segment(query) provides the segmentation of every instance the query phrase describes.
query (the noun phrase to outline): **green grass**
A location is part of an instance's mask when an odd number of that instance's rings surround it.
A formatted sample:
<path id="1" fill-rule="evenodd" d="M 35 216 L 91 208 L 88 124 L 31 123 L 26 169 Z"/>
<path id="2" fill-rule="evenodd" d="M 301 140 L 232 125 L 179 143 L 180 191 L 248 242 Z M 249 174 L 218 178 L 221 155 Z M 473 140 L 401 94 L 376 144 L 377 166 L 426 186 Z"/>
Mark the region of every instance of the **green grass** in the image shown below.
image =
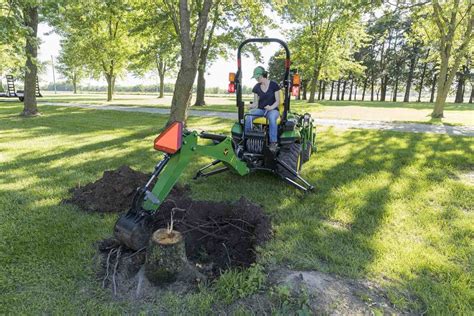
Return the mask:
<path id="1" fill-rule="evenodd" d="M 224 174 L 198 181 L 190 180 L 195 170 L 210 159 L 196 159 L 183 174 L 181 182 L 190 184 L 195 199 L 236 200 L 242 195 L 262 205 L 271 217 L 275 232 L 274 239 L 261 249 L 258 262 L 261 266 L 282 265 L 297 269 L 315 269 L 353 278 L 366 278 L 381 284 L 388 292 L 389 299 L 400 308 L 411 308 L 419 312 L 427 310 L 430 314 L 470 314 L 474 308 L 473 277 L 474 187 L 458 176 L 474 170 L 473 138 L 437 135 L 364 131 L 338 132 L 329 128 L 318 133 L 319 152 L 304 166 L 303 176 L 316 185 L 316 193 L 305 195 L 288 186 L 270 174 L 256 173 L 241 178 L 231 174 Z M 131 304 L 111 299 L 109 293 L 102 290 L 92 268 L 95 241 L 110 235 L 117 215 L 84 213 L 69 205 L 60 205 L 60 201 L 69 195 L 68 188 L 97 180 L 104 171 L 126 164 L 144 172 L 150 172 L 160 157 L 152 148 L 152 141 L 167 117 L 138 113 L 126 113 L 42 106 L 43 116 L 24 119 L 17 115 L 21 110 L 20 102 L 1 104 L 0 112 L 0 314 L 137 313 L 145 308 L 157 312 L 207 314 L 224 304 L 221 299 L 223 288 L 204 288 L 200 293 L 178 296 L 168 292 L 157 306 Z M 188 127 L 227 132 L 232 122 L 213 118 L 190 118 Z M 240 279 L 234 275 L 228 279 Z M 253 283 L 248 286 L 254 292 Z"/>

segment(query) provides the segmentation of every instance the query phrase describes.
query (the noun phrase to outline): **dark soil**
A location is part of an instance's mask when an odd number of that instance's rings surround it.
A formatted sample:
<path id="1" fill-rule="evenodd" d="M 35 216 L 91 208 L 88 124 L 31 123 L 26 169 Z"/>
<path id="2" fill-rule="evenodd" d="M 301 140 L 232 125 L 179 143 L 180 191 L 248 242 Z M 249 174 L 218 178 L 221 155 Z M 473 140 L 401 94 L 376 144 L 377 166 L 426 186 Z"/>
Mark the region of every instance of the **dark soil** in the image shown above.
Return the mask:
<path id="1" fill-rule="evenodd" d="M 175 186 L 167 198 L 162 204 L 159 209 L 150 219 L 148 224 L 152 226 L 152 231 L 166 227 L 173 221 L 173 229 L 179 231 L 184 235 L 186 247 L 186 254 L 191 263 L 203 274 L 208 278 L 215 278 L 228 268 L 238 267 L 246 268 L 256 261 L 256 247 L 268 240 L 271 234 L 271 227 L 270 220 L 260 205 L 252 203 L 243 197 L 234 202 L 218 202 L 193 200 L 190 196 L 190 191 L 188 187 Z M 142 186 L 147 182 L 149 175 L 135 171 L 127 166 L 123 166 L 116 170 L 105 171 L 103 177 L 95 182 L 72 190 L 72 197 L 62 202 L 75 204 L 85 211 L 92 212 L 125 212 L 130 208 L 136 187 Z M 120 244 L 118 240 L 111 238 L 99 242 L 99 273 L 104 279 L 104 285 L 113 285 L 111 278 L 114 268 L 116 275 L 121 274 L 118 279 L 135 278 L 145 260 L 146 254 L 146 249 L 137 253 Z M 115 268 L 118 253 L 119 262 Z"/>
<path id="2" fill-rule="evenodd" d="M 126 211 L 130 208 L 134 194 L 137 188 L 144 185 L 150 176 L 146 174 L 136 171 L 127 166 L 122 166 L 116 170 L 105 171 L 102 178 L 92 183 L 71 189 L 72 197 L 63 201 L 63 203 L 75 204 L 85 211 L 92 212 L 122 212 Z"/>

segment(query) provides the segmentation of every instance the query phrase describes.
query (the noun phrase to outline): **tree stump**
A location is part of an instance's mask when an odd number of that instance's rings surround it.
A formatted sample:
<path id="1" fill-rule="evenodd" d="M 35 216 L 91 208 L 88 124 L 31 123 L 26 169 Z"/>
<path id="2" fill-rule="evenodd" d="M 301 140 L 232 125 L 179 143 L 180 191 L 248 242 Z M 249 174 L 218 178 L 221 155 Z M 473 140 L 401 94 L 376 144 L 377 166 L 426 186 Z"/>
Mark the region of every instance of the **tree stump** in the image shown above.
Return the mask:
<path id="1" fill-rule="evenodd" d="M 148 280 L 155 285 L 169 283 L 179 280 L 189 281 L 200 280 L 204 278 L 188 261 L 185 252 L 185 244 L 184 239 L 181 233 L 177 231 L 168 231 L 168 229 L 159 229 L 152 234 L 147 251 L 145 267 L 145 274 Z"/>

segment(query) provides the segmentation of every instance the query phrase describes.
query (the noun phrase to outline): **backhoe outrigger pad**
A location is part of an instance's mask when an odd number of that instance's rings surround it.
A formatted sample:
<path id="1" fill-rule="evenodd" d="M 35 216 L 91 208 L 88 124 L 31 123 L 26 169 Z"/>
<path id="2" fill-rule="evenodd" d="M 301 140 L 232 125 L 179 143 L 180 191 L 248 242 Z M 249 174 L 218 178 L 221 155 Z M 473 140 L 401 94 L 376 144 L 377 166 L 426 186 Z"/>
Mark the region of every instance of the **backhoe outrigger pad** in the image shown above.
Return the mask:
<path id="1" fill-rule="evenodd" d="M 129 248 L 133 250 L 137 251 L 147 246 L 150 237 L 153 232 L 150 223 L 149 219 L 150 215 L 144 212 L 138 213 L 132 210 L 120 216 L 115 225 L 114 232 L 114 236 L 123 243 Z"/>

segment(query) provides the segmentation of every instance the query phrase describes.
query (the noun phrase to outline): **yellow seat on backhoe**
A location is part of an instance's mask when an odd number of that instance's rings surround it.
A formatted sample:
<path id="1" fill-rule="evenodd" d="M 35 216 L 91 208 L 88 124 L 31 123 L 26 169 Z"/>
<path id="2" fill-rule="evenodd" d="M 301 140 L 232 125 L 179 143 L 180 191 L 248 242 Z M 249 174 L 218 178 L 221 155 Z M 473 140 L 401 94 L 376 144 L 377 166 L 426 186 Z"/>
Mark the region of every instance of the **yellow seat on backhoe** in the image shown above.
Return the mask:
<path id="1" fill-rule="evenodd" d="M 284 98 L 283 89 L 280 89 L 280 102 L 278 108 L 280 117 L 277 119 L 277 125 L 279 125 L 281 121 L 281 117 L 283 116 L 284 108 Z M 260 124 L 267 125 L 267 118 L 265 117 L 259 117 L 253 120 L 254 125 L 255 124 Z"/>

